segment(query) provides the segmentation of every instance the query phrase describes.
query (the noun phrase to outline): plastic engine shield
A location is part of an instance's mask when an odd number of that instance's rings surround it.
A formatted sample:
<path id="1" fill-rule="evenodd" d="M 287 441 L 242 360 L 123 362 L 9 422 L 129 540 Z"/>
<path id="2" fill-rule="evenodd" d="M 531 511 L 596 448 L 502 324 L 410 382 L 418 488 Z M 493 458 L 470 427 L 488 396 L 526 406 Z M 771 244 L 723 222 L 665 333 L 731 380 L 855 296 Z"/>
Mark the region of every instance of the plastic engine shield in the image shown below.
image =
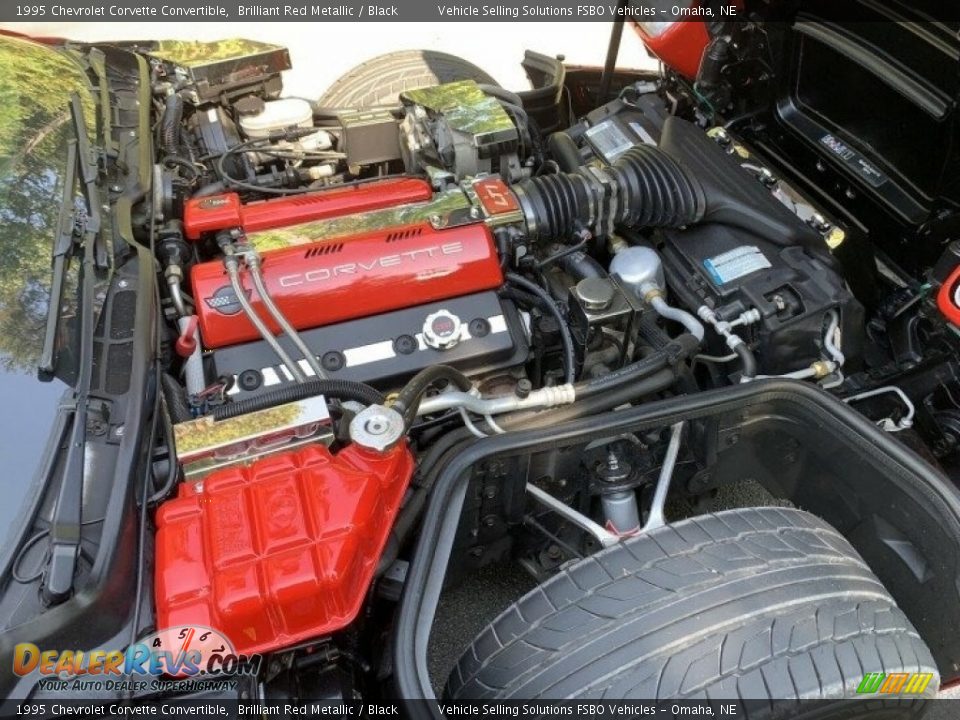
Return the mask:
<path id="1" fill-rule="evenodd" d="M 157 514 L 155 589 L 158 629 L 188 624 L 205 625 L 224 633 L 240 653 L 267 652 L 343 628 L 353 621 L 359 611 L 414 468 L 414 458 L 405 443 L 381 454 L 351 445 L 334 454 L 319 444 L 262 459 L 247 467 L 235 466 L 210 474 L 202 482 L 182 484 L 178 496 L 162 505 Z"/>

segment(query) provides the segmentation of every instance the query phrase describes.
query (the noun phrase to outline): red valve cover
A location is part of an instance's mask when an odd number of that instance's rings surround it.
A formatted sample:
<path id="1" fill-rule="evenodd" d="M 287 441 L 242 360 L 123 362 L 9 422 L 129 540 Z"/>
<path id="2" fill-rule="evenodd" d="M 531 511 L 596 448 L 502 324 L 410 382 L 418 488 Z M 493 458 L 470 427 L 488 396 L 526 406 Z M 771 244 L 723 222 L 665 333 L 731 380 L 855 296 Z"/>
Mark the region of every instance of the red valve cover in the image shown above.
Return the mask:
<path id="1" fill-rule="evenodd" d="M 205 625 L 225 634 L 239 653 L 267 652 L 338 630 L 352 622 L 360 609 L 414 468 L 414 457 L 404 444 L 382 455 L 351 445 L 333 455 L 320 444 L 262 459 L 248 467 L 236 466 L 211 473 L 202 482 L 182 484 L 178 496 L 162 505 L 157 514 L 155 597 L 159 629 L 182 625 Z"/>
<path id="2" fill-rule="evenodd" d="M 401 178 L 326 189 L 315 192 L 274 199 L 243 205 L 235 192 L 190 199 L 184 205 L 184 229 L 188 240 L 199 240 L 204 233 L 242 227 L 247 233 L 401 205 L 429 201 L 432 197 L 432 189 L 426 181 L 414 178 Z"/>
<path id="3" fill-rule="evenodd" d="M 438 230 L 426 223 L 367 232 L 352 236 L 288 247 L 263 253 L 262 271 L 267 289 L 280 310 L 296 329 L 307 329 L 499 287 L 504 282 L 491 231 L 483 222 Z M 258 332 L 242 311 L 219 259 L 197 265 L 190 273 L 204 345 L 210 349 L 258 339 Z M 251 303 L 264 320 L 269 319 L 245 269 L 241 279 Z M 267 324 L 275 334 L 281 329 L 271 320 Z"/>

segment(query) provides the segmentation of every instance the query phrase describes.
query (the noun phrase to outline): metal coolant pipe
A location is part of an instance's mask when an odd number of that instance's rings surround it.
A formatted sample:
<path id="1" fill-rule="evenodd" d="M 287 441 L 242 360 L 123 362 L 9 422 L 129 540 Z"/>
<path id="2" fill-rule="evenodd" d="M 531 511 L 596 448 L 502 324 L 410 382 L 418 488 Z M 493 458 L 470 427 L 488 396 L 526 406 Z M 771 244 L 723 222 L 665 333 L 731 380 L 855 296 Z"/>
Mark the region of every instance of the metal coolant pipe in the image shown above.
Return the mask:
<path id="1" fill-rule="evenodd" d="M 263 321 L 258 315 L 247 297 L 239 277 L 239 261 L 231 244 L 223 244 L 224 257 L 223 262 L 233 290 L 242 309 L 247 317 L 264 340 L 270 346 L 297 383 L 304 383 L 306 378 L 301 369 L 286 352 Z"/>
<path id="2" fill-rule="evenodd" d="M 252 253 L 247 256 L 247 265 L 256 290 L 266 310 L 280 327 L 282 332 L 286 334 L 304 357 L 316 377 L 320 379 L 326 379 L 327 377 L 316 356 L 304 342 L 297 331 L 289 322 L 273 301 L 265 284 L 260 269 L 260 262 L 258 254 Z"/>

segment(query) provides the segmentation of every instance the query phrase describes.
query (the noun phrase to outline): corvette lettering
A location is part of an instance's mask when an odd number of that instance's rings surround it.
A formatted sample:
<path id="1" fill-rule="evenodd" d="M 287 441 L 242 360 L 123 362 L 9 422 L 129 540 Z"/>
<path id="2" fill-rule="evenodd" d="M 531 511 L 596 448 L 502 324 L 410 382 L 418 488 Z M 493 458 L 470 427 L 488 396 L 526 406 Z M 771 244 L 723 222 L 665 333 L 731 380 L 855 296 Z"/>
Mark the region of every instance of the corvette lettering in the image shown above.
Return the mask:
<path id="1" fill-rule="evenodd" d="M 383 256 L 372 260 L 347 263 L 330 267 L 317 268 L 302 272 L 282 276 L 277 280 L 281 287 L 292 287 L 308 283 L 325 281 L 344 276 L 353 276 L 367 272 L 394 267 L 417 262 L 423 259 L 456 255 L 463 252 L 464 248 L 462 242 L 452 242 L 434 246 L 411 250 Z"/>

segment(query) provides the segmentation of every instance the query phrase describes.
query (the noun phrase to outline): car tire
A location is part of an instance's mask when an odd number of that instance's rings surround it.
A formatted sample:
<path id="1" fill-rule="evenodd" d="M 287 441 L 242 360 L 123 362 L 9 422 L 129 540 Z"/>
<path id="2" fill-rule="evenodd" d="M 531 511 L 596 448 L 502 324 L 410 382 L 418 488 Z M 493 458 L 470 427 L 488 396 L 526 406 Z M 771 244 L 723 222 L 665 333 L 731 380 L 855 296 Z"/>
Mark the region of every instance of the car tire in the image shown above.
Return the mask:
<path id="1" fill-rule="evenodd" d="M 791 508 L 737 509 L 688 519 L 604 550 L 565 569 L 509 607 L 474 640 L 449 677 L 445 695 L 454 700 L 594 698 L 599 699 L 833 699 L 859 697 L 857 690 L 865 673 L 932 673 L 922 697 L 935 696 L 940 679 L 929 649 L 873 572 L 838 532 L 816 516 Z M 794 701 L 761 704 L 748 717 L 798 716 Z M 813 710 L 821 718 L 825 707 Z"/>
<path id="2" fill-rule="evenodd" d="M 454 55 L 430 50 L 407 50 L 380 55 L 355 67 L 335 81 L 319 100 L 319 106 L 326 108 L 365 108 L 399 104 L 399 94 L 403 91 L 461 80 L 471 79 L 480 84 L 498 85 L 491 76 L 475 65 Z"/>

